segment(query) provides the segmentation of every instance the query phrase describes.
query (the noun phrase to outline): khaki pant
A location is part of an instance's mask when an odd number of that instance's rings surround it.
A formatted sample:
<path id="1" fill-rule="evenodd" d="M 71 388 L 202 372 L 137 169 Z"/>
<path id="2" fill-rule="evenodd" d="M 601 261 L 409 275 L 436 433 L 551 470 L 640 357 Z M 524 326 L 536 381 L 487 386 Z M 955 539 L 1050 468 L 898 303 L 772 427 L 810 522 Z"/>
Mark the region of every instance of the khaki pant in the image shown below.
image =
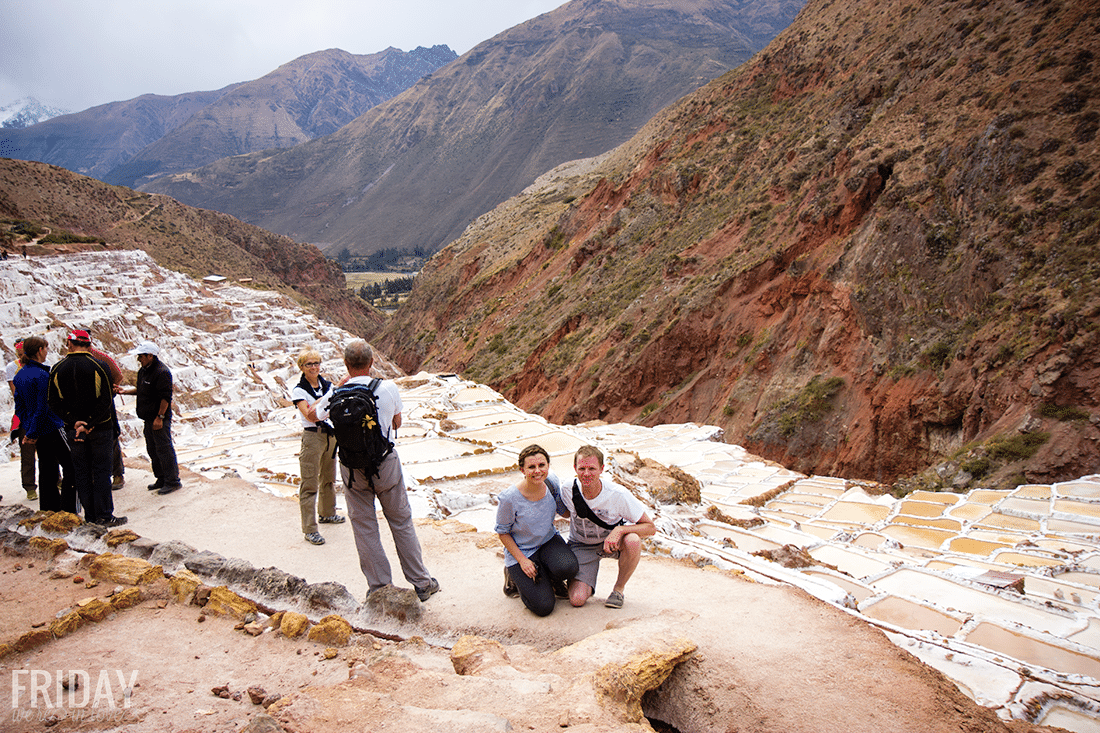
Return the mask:
<path id="1" fill-rule="evenodd" d="M 336 514 L 334 485 L 336 444 L 335 436 L 319 431 L 303 431 L 299 456 L 301 481 L 299 495 L 302 529 L 304 535 L 318 531 L 317 516 L 331 516 Z"/>
<path id="2" fill-rule="evenodd" d="M 416 533 L 401 464 L 397 452 L 392 452 L 382 463 L 372 488 L 362 469 L 351 470 L 341 464 L 341 473 L 345 488 L 345 496 L 361 569 L 368 583 L 368 593 L 392 582 L 391 567 L 381 541 L 376 504 L 376 498 L 388 523 L 404 578 L 416 588 L 424 588 L 431 583 L 431 575 L 423 563 L 421 547 Z"/>

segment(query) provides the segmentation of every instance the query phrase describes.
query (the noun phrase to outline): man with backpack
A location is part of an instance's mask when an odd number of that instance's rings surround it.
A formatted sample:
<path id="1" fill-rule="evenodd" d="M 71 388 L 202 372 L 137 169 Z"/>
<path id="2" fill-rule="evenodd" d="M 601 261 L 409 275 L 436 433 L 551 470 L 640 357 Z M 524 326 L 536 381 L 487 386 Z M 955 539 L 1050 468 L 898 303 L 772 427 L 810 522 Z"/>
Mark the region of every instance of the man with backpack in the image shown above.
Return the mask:
<path id="1" fill-rule="evenodd" d="M 642 538 L 656 534 L 656 527 L 645 510 L 645 506 L 624 487 L 601 477 L 604 467 L 604 456 L 596 446 L 584 445 L 574 455 L 574 466 L 577 477 L 570 487 L 562 487 L 561 499 L 570 513 L 570 536 L 568 545 L 578 559 L 579 571 L 568 587 L 570 602 L 575 607 L 583 606 L 594 592 L 601 558 L 615 558 L 618 562 L 618 574 L 614 587 L 604 603 L 609 608 L 623 608 L 625 587 L 641 558 Z"/>
<path id="2" fill-rule="evenodd" d="M 335 429 L 348 512 L 362 571 L 368 582 L 368 594 L 391 584 L 392 578 L 390 564 L 380 539 L 375 498 L 381 506 L 392 535 L 404 577 L 413 585 L 421 602 L 440 590 L 439 582 L 430 575 L 423 562 L 421 548 L 415 529 L 400 460 L 392 445 L 402 421 L 402 402 L 396 385 L 391 381 L 370 378 L 374 352 L 364 340 L 354 340 L 344 349 L 344 362 L 349 374 L 347 380 L 315 405 L 318 420 L 328 419 Z"/>

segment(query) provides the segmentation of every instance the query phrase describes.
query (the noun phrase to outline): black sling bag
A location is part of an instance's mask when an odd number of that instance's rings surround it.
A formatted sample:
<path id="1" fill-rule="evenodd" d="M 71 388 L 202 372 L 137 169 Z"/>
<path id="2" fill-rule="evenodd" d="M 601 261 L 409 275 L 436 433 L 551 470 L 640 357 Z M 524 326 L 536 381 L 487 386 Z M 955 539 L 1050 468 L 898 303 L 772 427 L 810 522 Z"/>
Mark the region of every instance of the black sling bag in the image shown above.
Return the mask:
<path id="1" fill-rule="evenodd" d="M 574 479 L 572 490 L 574 509 L 579 516 L 590 521 L 607 530 L 611 530 L 623 523 L 623 519 L 613 525 L 605 522 L 598 517 L 587 504 L 579 488 L 577 480 Z"/>

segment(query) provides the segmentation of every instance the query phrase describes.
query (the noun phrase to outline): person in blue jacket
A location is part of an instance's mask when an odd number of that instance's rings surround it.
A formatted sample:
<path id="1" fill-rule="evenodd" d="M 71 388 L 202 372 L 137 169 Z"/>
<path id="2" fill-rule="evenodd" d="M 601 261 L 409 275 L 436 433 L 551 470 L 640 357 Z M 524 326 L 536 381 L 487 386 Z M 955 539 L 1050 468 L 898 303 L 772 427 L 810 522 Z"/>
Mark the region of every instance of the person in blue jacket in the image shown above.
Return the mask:
<path id="1" fill-rule="evenodd" d="M 48 350 L 46 338 L 32 336 L 23 341 L 24 365 L 13 378 L 15 409 L 23 432 L 22 445 L 32 447 L 37 455 L 39 470 L 39 501 L 41 510 L 77 512 L 71 455 L 62 433 L 64 423 L 48 406 L 49 371 L 45 364 Z"/>

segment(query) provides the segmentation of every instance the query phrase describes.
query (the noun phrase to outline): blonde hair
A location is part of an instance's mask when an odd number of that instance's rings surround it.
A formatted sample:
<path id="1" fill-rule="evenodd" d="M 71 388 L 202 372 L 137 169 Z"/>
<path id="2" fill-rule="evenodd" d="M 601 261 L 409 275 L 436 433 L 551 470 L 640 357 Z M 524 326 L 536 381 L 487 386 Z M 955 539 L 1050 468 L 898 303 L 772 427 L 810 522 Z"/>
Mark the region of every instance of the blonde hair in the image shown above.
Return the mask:
<path id="1" fill-rule="evenodd" d="M 316 350 L 309 348 L 300 352 L 297 358 L 297 365 L 299 369 L 304 372 L 305 364 L 309 361 L 321 361 L 321 355 Z"/>
<path id="2" fill-rule="evenodd" d="M 591 445 L 584 445 L 577 449 L 574 458 L 574 465 L 575 467 L 579 458 L 586 457 L 596 457 L 599 465 L 602 469 L 604 466 L 604 456 L 601 450 L 595 446 Z"/>

